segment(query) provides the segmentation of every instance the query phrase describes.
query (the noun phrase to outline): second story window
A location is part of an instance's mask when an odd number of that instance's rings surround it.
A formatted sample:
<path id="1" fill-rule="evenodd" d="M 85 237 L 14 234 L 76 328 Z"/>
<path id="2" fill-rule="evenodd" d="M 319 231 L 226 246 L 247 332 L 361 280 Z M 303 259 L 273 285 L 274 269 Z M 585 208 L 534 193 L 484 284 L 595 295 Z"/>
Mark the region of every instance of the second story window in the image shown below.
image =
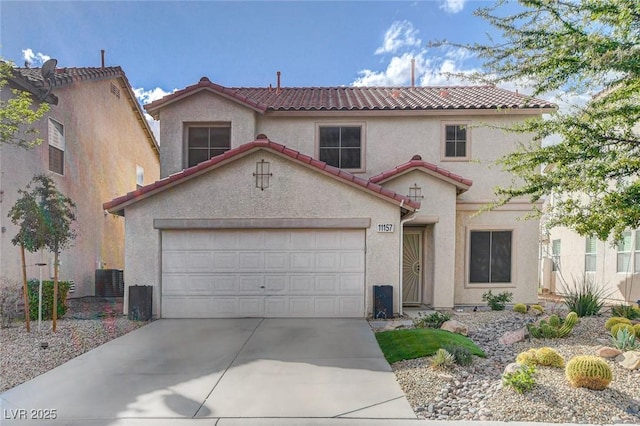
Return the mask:
<path id="1" fill-rule="evenodd" d="M 48 126 L 49 170 L 55 173 L 62 175 L 64 174 L 64 156 L 65 146 L 64 125 L 55 120 L 49 118 Z"/>
<path id="2" fill-rule="evenodd" d="M 444 123 L 443 126 L 442 146 L 443 158 L 445 160 L 468 160 L 470 156 L 469 135 L 470 134 L 467 123 Z"/>
<path id="3" fill-rule="evenodd" d="M 319 159 L 330 165 L 343 169 L 363 169 L 363 164 L 362 158 L 363 150 L 363 127 L 360 125 L 323 125 L 318 127 L 318 139 Z"/>
<path id="4" fill-rule="evenodd" d="M 585 272 L 595 272 L 597 266 L 596 262 L 597 260 L 596 245 L 597 239 L 594 237 L 590 236 L 586 238 L 585 243 Z"/>
<path id="5" fill-rule="evenodd" d="M 215 156 L 222 154 L 230 149 L 231 131 L 230 124 L 221 124 L 209 126 L 192 126 L 187 129 L 187 168 L 207 160 Z"/>

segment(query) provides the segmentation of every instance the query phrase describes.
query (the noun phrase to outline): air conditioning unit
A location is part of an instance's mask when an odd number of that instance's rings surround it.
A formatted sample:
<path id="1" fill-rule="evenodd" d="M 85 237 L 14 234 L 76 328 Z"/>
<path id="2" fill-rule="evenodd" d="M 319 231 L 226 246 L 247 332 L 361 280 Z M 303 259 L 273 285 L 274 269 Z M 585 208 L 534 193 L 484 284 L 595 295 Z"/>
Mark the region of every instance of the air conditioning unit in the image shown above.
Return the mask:
<path id="1" fill-rule="evenodd" d="M 123 270 L 113 269 L 97 269 L 95 272 L 95 296 L 102 297 L 124 297 L 124 277 Z"/>

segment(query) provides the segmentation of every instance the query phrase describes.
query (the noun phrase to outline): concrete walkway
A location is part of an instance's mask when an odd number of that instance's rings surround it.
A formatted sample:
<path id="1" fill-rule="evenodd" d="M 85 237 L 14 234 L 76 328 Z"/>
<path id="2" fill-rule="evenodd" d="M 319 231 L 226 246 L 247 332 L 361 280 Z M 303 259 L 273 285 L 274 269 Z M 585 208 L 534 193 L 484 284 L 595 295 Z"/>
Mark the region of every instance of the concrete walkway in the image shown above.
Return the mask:
<path id="1" fill-rule="evenodd" d="M 366 419 L 386 419 L 404 422 L 416 418 L 378 346 L 367 321 L 355 319 L 204 319 L 200 320 L 159 320 L 125 335 L 76 358 L 57 368 L 0 395 L 0 424 L 50 424 L 52 419 L 31 421 L 34 415 L 45 415 L 47 410 L 55 410 L 56 424 L 112 425 L 181 424 L 185 422 L 196 424 L 322 424 L 315 421 L 337 421 L 344 425 L 358 424 Z"/>

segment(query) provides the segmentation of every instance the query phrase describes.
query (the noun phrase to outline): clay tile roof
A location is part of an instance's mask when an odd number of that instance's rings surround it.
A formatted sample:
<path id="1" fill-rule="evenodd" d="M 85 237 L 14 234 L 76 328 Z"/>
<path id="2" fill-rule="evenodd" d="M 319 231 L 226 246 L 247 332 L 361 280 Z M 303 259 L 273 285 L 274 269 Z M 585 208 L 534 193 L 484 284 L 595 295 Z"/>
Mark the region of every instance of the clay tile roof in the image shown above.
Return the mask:
<path id="1" fill-rule="evenodd" d="M 450 182 L 456 186 L 461 192 L 466 191 L 473 184 L 472 180 L 464 178 L 447 170 L 430 163 L 420 160 L 413 159 L 408 162 L 374 176 L 369 179 L 371 182 L 379 184 L 392 179 L 395 177 L 415 169 L 422 170 L 434 176 Z"/>
<path id="2" fill-rule="evenodd" d="M 153 115 L 163 106 L 176 100 L 181 99 L 197 91 L 205 89 L 218 93 L 261 112 L 274 111 L 364 111 L 439 110 L 498 109 L 557 109 L 555 104 L 490 85 L 478 86 L 424 87 L 284 87 L 279 89 L 242 87 L 228 88 L 212 83 L 205 76 L 198 84 L 185 88 L 145 106 L 148 112 Z"/>
<path id="3" fill-rule="evenodd" d="M 264 139 L 260 139 L 240 146 L 186 169 L 151 184 L 142 187 L 125 195 L 116 198 L 103 204 L 103 208 L 113 213 L 123 215 L 124 207 L 162 191 L 182 182 L 191 177 L 199 175 L 219 165 L 227 163 L 253 149 L 266 149 L 287 157 L 294 161 L 320 171 L 332 177 L 371 193 L 377 194 L 388 200 L 409 210 L 419 209 L 420 203 L 404 196 L 388 190 L 373 182 L 358 177 L 350 173 L 304 155 L 283 145 Z"/>

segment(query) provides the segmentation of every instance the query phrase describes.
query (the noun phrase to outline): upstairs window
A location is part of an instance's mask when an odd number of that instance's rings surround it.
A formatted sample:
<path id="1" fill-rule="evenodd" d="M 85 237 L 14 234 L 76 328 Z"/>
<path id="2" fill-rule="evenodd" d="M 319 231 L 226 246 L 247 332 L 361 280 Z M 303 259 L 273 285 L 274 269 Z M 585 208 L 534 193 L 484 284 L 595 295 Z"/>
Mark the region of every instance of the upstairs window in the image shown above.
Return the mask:
<path id="1" fill-rule="evenodd" d="M 319 159 L 330 165 L 343 169 L 350 169 L 361 170 L 363 166 L 362 156 L 363 152 L 363 127 L 359 125 L 323 126 L 318 126 L 318 135 Z"/>
<path id="2" fill-rule="evenodd" d="M 442 144 L 443 160 L 468 160 L 470 156 L 469 136 L 470 132 L 467 123 L 443 123 L 442 134 Z"/>
<path id="3" fill-rule="evenodd" d="M 55 173 L 62 175 L 64 174 L 64 157 L 65 145 L 64 126 L 56 120 L 49 118 L 48 125 L 48 138 L 49 170 Z"/>
<path id="4" fill-rule="evenodd" d="M 187 167 L 191 167 L 218 155 L 222 154 L 230 149 L 231 133 L 231 129 L 230 124 L 219 124 L 221 125 L 203 126 L 192 126 L 187 128 Z"/>

